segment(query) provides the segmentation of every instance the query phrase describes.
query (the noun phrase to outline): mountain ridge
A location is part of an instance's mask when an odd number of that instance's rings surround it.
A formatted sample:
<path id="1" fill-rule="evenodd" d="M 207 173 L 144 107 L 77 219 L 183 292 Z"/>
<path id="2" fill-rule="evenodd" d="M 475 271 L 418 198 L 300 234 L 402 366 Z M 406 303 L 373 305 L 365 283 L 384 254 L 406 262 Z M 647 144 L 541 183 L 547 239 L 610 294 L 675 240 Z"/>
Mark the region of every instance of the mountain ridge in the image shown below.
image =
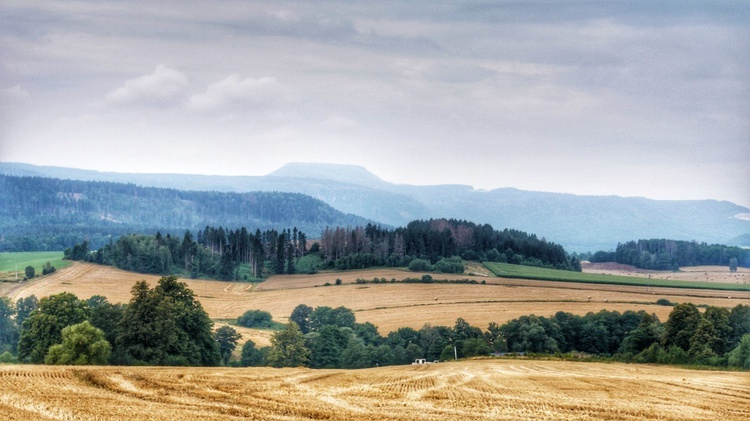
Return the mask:
<path id="1" fill-rule="evenodd" d="M 0 162 L 0 173 L 72 178 L 134 183 L 146 186 L 196 190 L 212 190 L 228 192 L 259 191 L 275 191 L 306 194 L 322 201 L 344 213 L 356 215 L 391 226 L 400 226 L 417 219 L 452 218 L 490 224 L 497 229 L 510 228 L 536 233 L 565 246 L 566 250 L 579 251 L 613 250 L 618 242 L 644 238 L 663 238 L 725 244 L 750 233 L 750 221 L 737 218 L 744 213 L 750 213 L 749 209 L 728 201 L 707 200 L 660 200 L 638 197 L 576 195 L 569 193 L 538 192 L 506 187 L 489 190 L 477 190 L 470 186 L 458 184 L 423 186 L 396 184 L 384 181 L 361 166 L 349 165 L 292 163 L 264 176 L 222 176 L 175 174 L 144 174 L 110 173 L 61 167 L 43 167 L 26 164 Z"/>

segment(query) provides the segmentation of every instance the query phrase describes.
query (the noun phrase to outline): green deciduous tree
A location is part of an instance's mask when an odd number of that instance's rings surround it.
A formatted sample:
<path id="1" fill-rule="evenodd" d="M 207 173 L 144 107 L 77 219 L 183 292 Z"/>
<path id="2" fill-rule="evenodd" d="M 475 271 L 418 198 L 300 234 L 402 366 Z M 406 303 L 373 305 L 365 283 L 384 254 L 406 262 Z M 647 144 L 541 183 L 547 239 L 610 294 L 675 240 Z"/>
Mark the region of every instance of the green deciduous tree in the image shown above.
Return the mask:
<path id="1" fill-rule="evenodd" d="M 750 369 L 750 334 L 745 334 L 741 339 L 739 343 L 736 348 L 729 352 L 728 357 L 728 364 L 733 367 L 739 367 L 745 369 Z"/>
<path id="2" fill-rule="evenodd" d="M 86 301 L 88 305 L 90 314 L 89 319 L 91 325 L 103 331 L 106 339 L 113 347 L 116 343 L 116 339 L 119 332 L 118 327 L 119 323 L 123 316 L 126 307 L 122 303 L 115 304 L 109 303 L 105 297 L 100 295 L 96 295 L 91 297 Z"/>
<path id="3" fill-rule="evenodd" d="M 62 342 L 62 331 L 65 327 L 83 322 L 89 317 L 88 307 L 84 301 L 80 300 L 73 294 L 66 292 L 43 298 L 39 301 L 39 306 L 24 320 L 19 345 L 19 360 L 38 364 L 43 363 L 48 351 L 51 346 Z"/>
<path id="4" fill-rule="evenodd" d="M 230 358 L 238 342 L 241 338 L 241 335 L 233 328 L 229 326 L 222 326 L 213 334 L 218 346 L 219 353 L 224 364 L 228 364 Z"/>
<path id="5" fill-rule="evenodd" d="M 120 333 L 117 338 L 117 347 L 121 348 L 126 361 L 160 365 L 180 365 L 213 366 L 220 364 L 220 356 L 212 331 L 213 324 L 199 302 L 195 298 L 193 293 L 184 282 L 178 282 L 176 276 L 161 277 L 155 289 L 150 289 L 145 281 L 138 282 L 132 289 L 133 296 L 124 313 L 119 325 Z"/>
<path id="6" fill-rule="evenodd" d="M 350 329 L 345 330 L 334 325 L 323 325 L 318 332 L 311 332 L 306 337 L 306 345 L 310 351 L 309 366 L 313 368 L 336 368 L 340 366 L 340 362 L 341 354 L 347 346 L 349 337 L 352 334 Z"/>
<path id="7" fill-rule="evenodd" d="M 624 339 L 621 344 L 619 352 L 624 353 L 637 354 L 647 349 L 653 344 L 658 342 L 663 333 L 663 328 L 654 316 L 644 313 L 640 323 L 637 328 L 631 331 Z"/>
<path id="8" fill-rule="evenodd" d="M 272 316 L 269 312 L 261 310 L 248 310 L 241 316 L 237 320 L 237 324 L 244 327 L 253 328 L 269 328 L 273 326 Z"/>
<path id="9" fill-rule="evenodd" d="M 27 266 L 25 269 L 25 275 L 27 279 L 31 279 L 35 277 L 35 268 L 32 266 Z"/>
<path id="10" fill-rule="evenodd" d="M 310 319 L 311 315 L 313 311 L 313 308 L 304 304 L 301 304 L 295 307 L 290 316 L 289 320 L 296 323 L 303 334 L 307 333 L 311 330 Z"/>
<path id="11" fill-rule="evenodd" d="M 274 333 L 271 337 L 271 349 L 267 358 L 268 364 L 275 367 L 296 367 L 306 365 L 309 359 L 310 351 L 305 345 L 305 339 L 297 324 L 293 322 L 289 322 L 282 330 Z"/>
<path id="12" fill-rule="evenodd" d="M 361 339 L 351 336 L 349 339 L 346 347 L 341 354 L 341 367 L 351 369 L 355 369 L 369 367 L 371 364 L 370 359 L 370 355 L 367 348 L 363 343 Z"/>
<path id="13" fill-rule="evenodd" d="M 733 257 L 729 259 L 729 268 L 731 272 L 735 272 L 737 271 L 738 263 L 738 259 L 734 257 Z"/>
<path id="14" fill-rule="evenodd" d="M 462 354 L 464 357 L 468 357 L 488 355 L 491 351 L 490 347 L 487 344 L 482 338 L 472 338 L 463 342 L 462 349 Z"/>
<path id="15" fill-rule="evenodd" d="M 14 303 L 7 297 L 3 296 L 0 299 L 0 353 L 7 351 L 14 351 L 18 341 L 19 330 L 16 321 L 15 317 L 16 312 Z"/>
<path id="16" fill-rule="evenodd" d="M 62 331 L 62 343 L 51 346 L 44 360 L 45 364 L 68 365 L 101 365 L 106 364 L 109 358 L 111 350 L 111 345 L 105 338 L 103 331 L 91 325 L 88 321 L 65 327 Z"/>
<path id="17" fill-rule="evenodd" d="M 690 350 L 690 342 L 701 319 L 701 315 L 695 305 L 691 303 L 682 303 L 673 308 L 665 325 L 665 330 L 663 340 L 664 347 L 668 349 L 673 345 L 678 347 L 685 351 Z"/>
<path id="18" fill-rule="evenodd" d="M 243 366 L 263 366 L 265 363 L 265 358 L 262 351 L 256 348 L 255 344 L 252 340 L 248 340 L 242 347 L 240 363 Z"/>
<path id="19" fill-rule="evenodd" d="M 23 298 L 18 299 L 16 303 L 16 322 L 19 328 L 23 325 L 23 323 L 38 306 L 39 302 L 35 295 L 30 295 L 30 296 Z"/>
<path id="20" fill-rule="evenodd" d="M 742 337 L 747 334 L 750 334 L 750 305 L 745 305 L 739 304 L 731 309 L 728 319 L 728 323 L 732 329 L 730 335 L 729 344 L 729 348 L 732 349 L 738 345 Z"/>

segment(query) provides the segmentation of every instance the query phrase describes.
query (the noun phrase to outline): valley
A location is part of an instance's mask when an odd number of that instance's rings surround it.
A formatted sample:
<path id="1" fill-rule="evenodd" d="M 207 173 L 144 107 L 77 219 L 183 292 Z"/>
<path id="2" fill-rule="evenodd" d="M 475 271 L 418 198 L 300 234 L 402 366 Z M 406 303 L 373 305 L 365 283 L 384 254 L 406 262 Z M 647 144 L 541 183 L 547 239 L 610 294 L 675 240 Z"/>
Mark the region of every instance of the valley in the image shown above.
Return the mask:
<path id="1" fill-rule="evenodd" d="M 276 321 L 285 322 L 296 305 L 347 307 L 353 310 L 358 322 L 370 322 L 377 326 L 382 336 L 401 327 L 419 329 L 426 324 L 452 326 L 459 317 L 483 329 L 491 322 L 500 324 L 524 315 L 551 316 L 560 310 L 579 315 L 606 309 L 612 311 L 641 310 L 655 314 L 664 322 L 673 307 L 655 304 L 662 298 L 674 303 L 687 302 L 730 308 L 740 304 L 750 304 L 750 291 L 736 291 L 597 284 L 501 278 L 492 276 L 469 276 L 449 274 L 430 274 L 435 279 L 474 279 L 487 284 L 435 284 L 390 283 L 390 279 L 418 278 L 424 274 L 392 269 L 320 273 L 313 275 L 276 275 L 259 284 L 202 280 L 182 279 L 195 294 L 211 318 L 220 321 L 235 319 L 248 310 L 257 309 L 270 312 Z M 96 295 L 105 295 L 111 303 L 127 303 L 131 298 L 131 287 L 142 279 L 154 286 L 160 276 L 123 271 L 112 267 L 77 262 L 51 275 L 25 283 L 0 283 L 0 292 L 14 300 L 31 295 L 41 297 L 68 291 L 83 299 Z M 246 339 L 251 339 L 261 346 L 269 344 L 270 330 L 238 328 Z M 385 278 L 387 283 L 358 284 L 357 279 L 370 279 Z M 341 285 L 335 285 L 336 279 L 341 279 Z"/>

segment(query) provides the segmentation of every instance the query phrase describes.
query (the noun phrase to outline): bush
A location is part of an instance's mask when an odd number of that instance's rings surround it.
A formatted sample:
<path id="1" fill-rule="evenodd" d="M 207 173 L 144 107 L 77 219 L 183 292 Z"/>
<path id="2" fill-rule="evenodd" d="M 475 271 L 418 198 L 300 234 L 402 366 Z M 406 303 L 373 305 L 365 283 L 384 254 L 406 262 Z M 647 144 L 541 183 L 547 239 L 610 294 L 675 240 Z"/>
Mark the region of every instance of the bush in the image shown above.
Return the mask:
<path id="1" fill-rule="evenodd" d="M 56 269 L 49 261 L 44 264 L 42 274 L 45 275 L 50 274 L 56 271 Z"/>
<path id="2" fill-rule="evenodd" d="M 241 316 L 237 320 L 237 324 L 244 327 L 253 328 L 269 328 L 273 326 L 272 316 L 269 312 L 260 310 L 248 310 Z"/>
<path id="3" fill-rule="evenodd" d="M 16 363 L 16 358 L 8 351 L 6 351 L 1 354 L 0 355 L 0 364 L 9 363 Z"/>
<path id="4" fill-rule="evenodd" d="M 408 269 L 413 272 L 417 272 L 432 271 L 432 265 L 427 261 L 423 259 L 414 259 L 408 264 Z"/>
<path id="5" fill-rule="evenodd" d="M 27 266 L 25 269 L 25 276 L 27 279 L 31 279 L 35 277 L 35 270 L 33 266 Z"/>
<path id="6" fill-rule="evenodd" d="M 663 298 L 659 299 L 656 302 L 657 305 L 668 306 L 673 306 L 676 304 L 674 303 L 673 303 L 667 299 Z"/>
<path id="7" fill-rule="evenodd" d="M 45 358 L 45 364 L 56 365 L 103 365 L 108 361 L 111 351 L 111 345 L 106 340 L 103 331 L 91 325 L 87 320 L 81 323 L 65 327 L 62 331 L 62 343 L 51 346 Z"/>
<path id="8" fill-rule="evenodd" d="M 442 273 L 463 273 L 465 269 L 463 262 L 460 257 L 454 256 L 448 259 L 443 258 L 436 263 L 434 267 L 435 271 Z"/>

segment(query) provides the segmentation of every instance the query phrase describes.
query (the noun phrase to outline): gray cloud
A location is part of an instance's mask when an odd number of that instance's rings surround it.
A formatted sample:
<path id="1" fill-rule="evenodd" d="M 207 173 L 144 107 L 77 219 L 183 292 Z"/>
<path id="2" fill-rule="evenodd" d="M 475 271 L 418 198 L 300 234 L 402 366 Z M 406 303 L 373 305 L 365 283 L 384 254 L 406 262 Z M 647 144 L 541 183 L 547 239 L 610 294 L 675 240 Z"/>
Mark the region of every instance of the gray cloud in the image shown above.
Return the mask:
<path id="1" fill-rule="evenodd" d="M 342 1 L 238 1 L 161 3 L 147 2 L 25 2 L 9 0 L 0 16 L 0 78 L 2 159 L 45 164 L 94 166 L 102 170 L 199 172 L 225 174 L 263 174 L 291 160 L 362 164 L 389 181 L 420 184 L 462 183 L 484 188 L 508 186 L 540 190 L 672 198 L 726 198 L 750 207 L 750 26 L 750 4 L 744 1 L 610 1 L 570 2 L 553 0 L 464 2 L 444 0 L 429 3 L 392 1 L 378 3 Z M 107 156 L 113 145 L 134 144 L 167 156 L 179 142 L 182 153 L 176 162 Z M 206 141 L 221 158 L 207 163 Z M 25 96 L 16 108 L 5 104 Z"/>
<path id="2" fill-rule="evenodd" d="M 186 74 L 175 69 L 159 64 L 152 73 L 127 80 L 123 85 L 107 94 L 106 98 L 108 102 L 119 105 L 139 103 L 144 103 L 148 104 L 155 103 L 159 104 L 175 101 L 184 95 L 190 84 Z"/>

